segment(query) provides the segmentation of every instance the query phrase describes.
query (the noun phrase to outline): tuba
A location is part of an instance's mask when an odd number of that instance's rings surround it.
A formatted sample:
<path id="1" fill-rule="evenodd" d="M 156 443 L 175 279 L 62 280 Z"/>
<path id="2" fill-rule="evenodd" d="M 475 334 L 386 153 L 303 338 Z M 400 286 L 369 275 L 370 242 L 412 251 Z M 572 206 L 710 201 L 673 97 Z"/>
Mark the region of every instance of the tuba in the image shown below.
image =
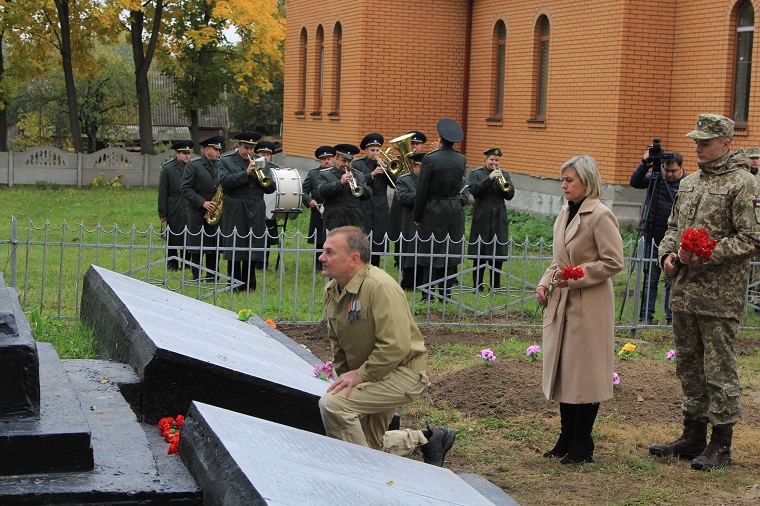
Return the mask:
<path id="1" fill-rule="evenodd" d="M 210 225 L 217 225 L 222 215 L 223 209 L 223 190 L 221 184 L 217 188 L 215 193 L 211 200 L 213 202 L 216 204 L 216 209 L 214 212 L 206 211 L 204 218 L 206 222 Z"/>
<path id="2" fill-rule="evenodd" d="M 413 153 L 411 145 L 411 139 L 414 135 L 414 132 L 394 138 L 390 142 L 391 146 L 384 152 L 380 152 L 381 157 L 385 160 L 387 172 L 396 177 L 412 172 L 412 164 L 409 158 Z"/>

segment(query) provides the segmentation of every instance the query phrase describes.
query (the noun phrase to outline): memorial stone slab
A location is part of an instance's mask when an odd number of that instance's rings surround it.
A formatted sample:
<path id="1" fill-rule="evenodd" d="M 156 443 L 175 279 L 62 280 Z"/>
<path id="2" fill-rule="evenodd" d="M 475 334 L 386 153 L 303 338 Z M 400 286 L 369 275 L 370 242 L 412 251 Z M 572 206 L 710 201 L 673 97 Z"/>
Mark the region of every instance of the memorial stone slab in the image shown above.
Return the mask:
<path id="1" fill-rule="evenodd" d="M 473 506 L 494 504 L 450 470 L 274 423 L 194 401 L 182 429 L 180 457 L 203 490 L 205 504 L 299 505 L 309 504 L 364 505 L 460 505 Z"/>
<path id="2" fill-rule="evenodd" d="M 134 368 L 141 382 L 140 398 L 132 400 L 147 423 L 155 423 L 161 418 L 185 413 L 193 399 L 317 433 L 324 433 L 317 402 L 329 384 L 312 376 L 314 365 L 321 362 L 315 357 L 310 361 L 271 337 L 264 328 L 237 320 L 238 314 L 93 265 L 85 275 L 82 299 L 82 320 L 94 327 L 100 357 L 128 364 Z"/>
<path id="3" fill-rule="evenodd" d="M 13 288 L 5 287 L 4 282 L 0 288 L 0 422 L 28 419 L 39 419 L 40 407 L 39 359 L 35 340 L 29 323 L 19 303 L 17 292 Z"/>

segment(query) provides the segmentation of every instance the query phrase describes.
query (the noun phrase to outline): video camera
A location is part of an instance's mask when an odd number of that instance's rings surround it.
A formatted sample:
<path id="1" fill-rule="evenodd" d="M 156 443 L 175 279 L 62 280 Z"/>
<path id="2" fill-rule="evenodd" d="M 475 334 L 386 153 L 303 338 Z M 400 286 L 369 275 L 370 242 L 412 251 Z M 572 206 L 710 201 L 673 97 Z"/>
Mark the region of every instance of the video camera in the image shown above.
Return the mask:
<path id="1" fill-rule="evenodd" d="M 660 138 L 653 138 L 653 144 L 648 145 L 649 151 L 649 157 L 647 161 L 652 167 L 653 172 L 660 172 L 663 162 L 675 159 L 675 152 L 669 151 L 663 151 Z"/>

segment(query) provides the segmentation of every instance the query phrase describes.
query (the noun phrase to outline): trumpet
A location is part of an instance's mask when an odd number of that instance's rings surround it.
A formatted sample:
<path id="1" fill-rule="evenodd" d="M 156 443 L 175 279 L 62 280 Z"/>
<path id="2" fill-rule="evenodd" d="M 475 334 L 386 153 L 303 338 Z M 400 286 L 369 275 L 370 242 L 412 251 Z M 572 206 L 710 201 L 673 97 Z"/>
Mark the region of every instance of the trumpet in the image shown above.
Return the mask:
<path id="1" fill-rule="evenodd" d="M 509 192 L 513 190 L 513 185 L 511 181 L 507 181 L 503 174 L 501 170 L 497 168 L 492 169 L 498 171 L 495 180 L 499 187 L 502 192 Z"/>
<path id="2" fill-rule="evenodd" d="M 267 163 L 266 158 L 260 157 L 253 160 L 255 164 L 254 168 L 259 184 L 263 187 L 269 187 L 272 183 L 272 179 L 265 174 L 264 171 Z M 250 163 L 252 159 L 249 154 L 248 158 Z"/>
<path id="3" fill-rule="evenodd" d="M 347 179 L 351 192 L 354 197 L 361 197 L 364 193 L 364 189 L 357 183 L 353 173 L 349 167 L 346 172 L 351 176 Z"/>

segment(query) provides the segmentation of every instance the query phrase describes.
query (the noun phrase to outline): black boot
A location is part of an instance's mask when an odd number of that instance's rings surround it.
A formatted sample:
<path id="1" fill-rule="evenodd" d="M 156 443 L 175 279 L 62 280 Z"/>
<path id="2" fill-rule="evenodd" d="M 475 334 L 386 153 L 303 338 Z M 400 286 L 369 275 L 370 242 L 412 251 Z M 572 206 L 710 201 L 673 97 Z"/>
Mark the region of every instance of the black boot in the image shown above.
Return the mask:
<path id="1" fill-rule="evenodd" d="M 733 432 L 732 425 L 714 425 L 711 437 L 710 442 L 701 454 L 691 462 L 692 469 L 699 470 L 709 470 L 715 468 L 720 468 L 732 463 L 731 453 L 730 449 L 732 442 L 732 436 Z"/>
<path id="2" fill-rule="evenodd" d="M 560 403 L 561 427 L 561 431 L 558 440 L 553 448 L 543 454 L 543 458 L 562 458 L 568 453 L 573 437 L 573 430 L 575 421 L 576 405 L 565 403 Z"/>
<path id="3" fill-rule="evenodd" d="M 576 406 L 576 410 L 575 423 L 573 429 L 573 436 L 571 444 L 567 454 L 560 460 L 561 464 L 593 462 L 594 441 L 591 435 L 593 427 L 599 407 L 598 403 L 594 404 L 580 404 Z"/>
<path id="4" fill-rule="evenodd" d="M 420 447 L 423 455 L 423 462 L 441 467 L 444 463 L 446 454 L 452 447 L 456 437 L 455 431 L 447 428 L 442 428 L 432 425 L 428 425 L 428 430 L 423 432 L 428 442 Z"/>
<path id="5" fill-rule="evenodd" d="M 707 445 L 706 437 L 707 433 L 707 422 L 685 418 L 683 434 L 677 439 L 669 443 L 651 445 L 649 449 L 649 453 L 656 456 L 663 457 L 671 455 L 675 455 L 680 458 L 694 459 L 704 451 Z"/>

